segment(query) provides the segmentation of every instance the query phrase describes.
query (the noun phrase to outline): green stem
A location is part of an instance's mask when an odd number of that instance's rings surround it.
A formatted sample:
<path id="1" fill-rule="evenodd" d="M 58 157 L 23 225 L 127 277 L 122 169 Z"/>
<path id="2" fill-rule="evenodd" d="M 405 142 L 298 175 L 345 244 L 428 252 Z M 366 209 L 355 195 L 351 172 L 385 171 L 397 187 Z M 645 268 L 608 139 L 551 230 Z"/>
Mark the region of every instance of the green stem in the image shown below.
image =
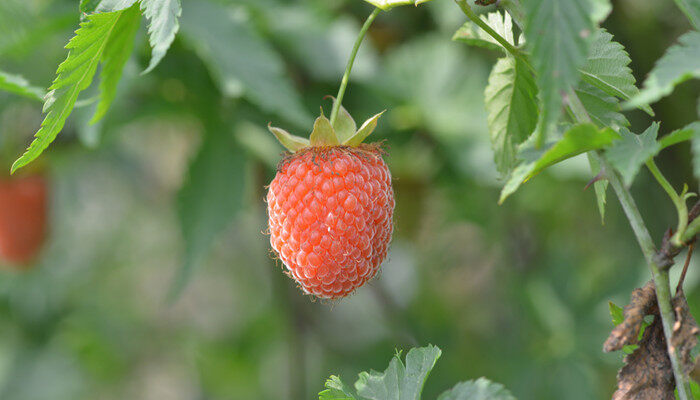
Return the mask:
<path id="1" fill-rule="evenodd" d="M 646 165 L 654 177 L 670 197 L 677 210 L 678 218 L 678 225 L 675 234 L 672 239 L 674 246 L 680 247 L 682 244 L 681 239 L 685 233 L 688 223 L 688 209 L 684 198 L 676 192 L 668 181 L 661 172 L 652 157 L 646 163 Z"/>
<path id="2" fill-rule="evenodd" d="M 330 118 L 331 125 L 334 125 L 346 90 L 353 64 L 361 44 L 369 28 L 377 16 L 382 10 L 378 8 L 375 8 L 365 21 L 354 44 L 343 76 L 341 82 L 337 96 L 333 106 Z"/>

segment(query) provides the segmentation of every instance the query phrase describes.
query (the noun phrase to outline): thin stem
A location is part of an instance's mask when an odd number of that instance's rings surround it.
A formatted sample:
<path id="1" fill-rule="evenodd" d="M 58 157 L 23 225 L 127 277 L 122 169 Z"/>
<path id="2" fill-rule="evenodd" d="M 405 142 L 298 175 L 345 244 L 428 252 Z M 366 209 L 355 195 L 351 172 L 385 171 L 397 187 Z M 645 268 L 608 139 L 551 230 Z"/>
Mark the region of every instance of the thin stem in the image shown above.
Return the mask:
<path id="1" fill-rule="evenodd" d="M 695 244 L 691 243 L 688 248 L 688 252 L 687 253 L 686 258 L 683 269 L 679 278 L 679 280 L 676 289 L 676 297 L 682 290 L 682 288 L 689 265 L 692 256 L 694 245 Z"/>
<path id="2" fill-rule="evenodd" d="M 678 225 L 675 234 L 672 239 L 675 246 L 681 246 L 680 240 L 685 233 L 688 223 L 688 211 L 686 203 L 683 197 L 678 194 L 661 172 L 652 157 L 646 163 L 647 167 L 658 182 L 667 193 L 676 207 L 678 216 Z"/>
<path id="3" fill-rule="evenodd" d="M 345 93 L 355 58 L 362 42 L 369 28 L 377 16 L 382 10 L 378 8 L 375 8 L 365 21 L 354 44 L 343 76 L 341 82 L 337 96 L 333 106 L 330 118 L 331 125 L 334 125 Z"/>

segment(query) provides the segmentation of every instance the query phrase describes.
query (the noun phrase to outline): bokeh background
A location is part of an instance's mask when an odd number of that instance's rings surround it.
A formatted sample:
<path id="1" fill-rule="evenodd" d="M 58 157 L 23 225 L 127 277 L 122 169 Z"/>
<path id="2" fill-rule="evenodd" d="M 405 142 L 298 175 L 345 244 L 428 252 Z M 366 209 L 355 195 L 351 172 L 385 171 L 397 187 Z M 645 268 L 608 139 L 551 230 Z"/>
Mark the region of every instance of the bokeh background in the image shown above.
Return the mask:
<path id="1" fill-rule="evenodd" d="M 602 344 L 612 326 L 607 303 L 626 304 L 630 291 L 650 278 L 641 254 L 615 197 L 610 194 L 605 222 L 602 226 L 593 191 L 582 190 L 591 175 L 585 158 L 572 159 L 536 177 L 501 206 L 496 205 L 501 182 L 492 161 L 482 94 L 496 54 L 449 40 L 465 19 L 453 1 L 437 0 L 417 8 L 403 7 L 379 16 L 361 50 L 344 105 L 360 120 L 386 108 L 375 138 L 386 141 L 397 201 L 394 240 L 380 276 L 347 299 L 329 304 L 304 296 L 271 257 L 266 230 L 264 192 L 283 150 L 264 129 L 269 121 L 304 136 L 319 105 L 331 110 L 325 95 L 334 94 L 356 33 L 371 7 L 360 0 L 245 0 L 216 2 L 184 0 L 181 32 L 163 62 L 150 74 L 139 76 L 150 56 L 144 33 L 139 34 L 115 103 L 103 123 L 88 125 L 94 105 L 89 89 L 58 139 L 39 162 L 50 182 L 50 233 L 38 261 L 24 272 L 0 271 L 0 398 L 4 400 L 140 399 L 145 400 L 314 399 L 331 373 L 353 383 L 360 370 L 384 369 L 395 350 L 433 343 L 444 351 L 423 392 L 429 400 L 458 381 L 484 376 L 506 385 L 521 400 L 609 398 L 623 355 L 602 353 Z M 166 295 L 185 255 L 177 208 L 178 194 L 203 138 L 214 133 L 231 138 L 230 155 L 236 159 L 225 172 L 240 200 L 236 214 L 199 264 L 179 300 L 169 305 Z M 21 74 L 40 87 L 48 87 L 66 52 L 63 47 L 80 21 L 77 0 L 1 0 L 0 5 L 0 69 Z M 688 25 L 671 0 L 618 0 L 604 26 L 629 50 L 638 82 Z M 3 154 L 20 154 L 13 142 L 27 143 L 41 122 L 41 104 L 0 92 L 0 133 Z M 642 212 L 657 241 L 665 228 L 675 224 L 675 209 L 645 171 L 632 186 Z M 698 83 L 688 83 L 654 106 L 664 134 L 697 119 Z M 697 191 L 687 143 L 667 150 L 659 159 L 661 168 L 677 188 L 686 182 Z M 700 264 L 693 262 L 686 284 L 692 311 L 700 311 Z M 649 126 L 649 117 L 634 110 L 627 115 L 637 133 Z M 256 75 L 267 68 L 279 68 L 283 88 Z M 248 69 L 233 68 L 227 57 L 251 61 Z M 0 171 L 8 171 L 10 159 L 5 156 Z"/>

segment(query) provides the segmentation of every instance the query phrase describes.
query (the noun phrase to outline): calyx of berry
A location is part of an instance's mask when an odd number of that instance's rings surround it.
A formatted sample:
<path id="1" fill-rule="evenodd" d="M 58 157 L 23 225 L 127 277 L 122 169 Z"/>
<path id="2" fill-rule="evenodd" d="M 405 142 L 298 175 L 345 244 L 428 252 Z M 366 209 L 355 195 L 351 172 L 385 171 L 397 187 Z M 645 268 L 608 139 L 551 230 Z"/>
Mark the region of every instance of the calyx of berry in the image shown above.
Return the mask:
<path id="1" fill-rule="evenodd" d="M 268 128 L 282 145 L 293 154 L 303 148 L 312 147 L 351 146 L 358 146 L 373 132 L 377 125 L 379 117 L 386 111 L 377 114 L 366 120 L 358 129 L 354 120 L 345 108 L 341 106 L 339 110 L 335 123 L 331 124 L 330 120 L 326 118 L 321 108 L 320 116 L 316 119 L 311 133 L 309 139 L 294 135 L 283 129 L 269 125 Z"/>

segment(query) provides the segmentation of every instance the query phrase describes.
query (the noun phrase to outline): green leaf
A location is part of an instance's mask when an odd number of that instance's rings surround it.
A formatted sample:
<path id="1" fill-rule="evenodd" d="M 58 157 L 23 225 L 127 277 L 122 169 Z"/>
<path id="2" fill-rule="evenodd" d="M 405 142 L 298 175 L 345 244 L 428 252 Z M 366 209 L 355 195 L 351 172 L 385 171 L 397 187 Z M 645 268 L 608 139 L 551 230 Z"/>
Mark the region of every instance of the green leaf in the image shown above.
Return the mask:
<path id="1" fill-rule="evenodd" d="M 333 127 L 339 141 L 342 143 L 354 136 L 357 130 L 356 124 L 354 120 L 347 110 L 341 105 Z M 334 98 L 333 100 L 334 104 L 337 100 Z"/>
<path id="2" fill-rule="evenodd" d="M 613 324 L 616 326 L 622 323 L 624 320 L 623 308 L 620 307 L 610 301 L 609 304 L 609 309 Z"/>
<path id="3" fill-rule="evenodd" d="M 696 121 L 688 125 L 683 128 L 676 130 L 668 134 L 659 140 L 660 150 L 662 150 L 673 145 L 689 140 L 693 139 L 695 137 L 700 135 L 700 121 Z"/>
<path id="4" fill-rule="evenodd" d="M 677 5 L 686 16 L 692 25 L 696 30 L 700 29 L 700 0 L 675 0 Z"/>
<path id="5" fill-rule="evenodd" d="M 516 162 L 517 145 L 525 141 L 535 128 L 538 116 L 537 99 L 537 87 L 533 76 L 523 62 L 512 57 L 506 57 L 498 60 L 491 73 L 488 84 L 485 90 L 485 101 L 492 147 L 497 168 L 501 173 L 506 174 L 512 169 Z"/>
<path id="6" fill-rule="evenodd" d="M 12 173 L 37 158 L 49 145 L 56 137 L 63 127 L 74 106 L 80 92 L 90 86 L 106 46 L 124 11 L 88 15 L 66 47 L 69 51 L 67 59 L 58 66 L 57 75 L 45 99 L 44 110 L 47 114 L 34 140 L 26 151 L 11 167 Z"/>
<path id="7" fill-rule="evenodd" d="M 609 95 L 598 88 L 582 81 L 576 89 L 575 92 L 594 123 L 599 127 L 612 126 L 629 126 L 629 121 L 620 111 L 621 106 L 617 98 Z"/>
<path id="8" fill-rule="evenodd" d="M 411 400 L 416 400 L 420 399 L 421 392 L 426 379 L 441 354 L 441 350 L 434 346 L 430 345 L 426 347 L 410 349 L 406 357 L 406 366 L 402 362 L 398 354 L 391 361 L 388 368 L 382 373 L 375 371 L 361 373 L 355 387 L 359 396 L 372 400 L 388 400 L 392 399 Z"/>
<path id="9" fill-rule="evenodd" d="M 242 153 L 234 144 L 222 125 L 208 128 L 198 153 L 190 164 L 187 178 L 178 195 L 177 208 L 179 220 L 185 245 L 183 264 L 177 273 L 169 296 L 171 300 L 175 300 L 183 290 L 196 267 L 202 262 L 217 237 L 232 220 L 241 206 L 244 183 L 244 163 Z"/>
<path id="10" fill-rule="evenodd" d="M 616 142 L 611 148 L 606 151 L 606 156 L 611 165 L 617 169 L 620 173 L 626 186 L 630 186 L 641 166 L 648 160 L 656 155 L 662 149 L 656 139 L 658 134 L 659 124 L 655 122 L 640 135 L 635 135 L 625 128 L 620 128 L 620 132 L 622 139 Z"/>
<path id="11" fill-rule="evenodd" d="M 268 125 L 268 129 L 272 132 L 280 143 L 288 150 L 293 153 L 303 148 L 311 146 L 310 145 L 309 139 L 290 134 L 286 130 Z"/>
<path id="12" fill-rule="evenodd" d="M 385 11 L 395 7 L 406 5 L 412 5 L 417 6 L 423 3 L 425 3 L 432 0 L 364 0 L 367 2 Z"/>
<path id="13" fill-rule="evenodd" d="M 609 95 L 617 97 L 624 100 L 628 100 L 640 92 L 635 85 L 635 79 L 631 70 L 628 66 L 631 61 L 623 46 L 617 42 L 613 41 L 613 36 L 603 29 L 598 29 L 593 36 L 587 62 L 580 70 L 584 81 L 602 90 Z M 653 112 L 647 104 L 639 107 L 653 117 Z"/>
<path id="14" fill-rule="evenodd" d="M 594 182 L 594 189 L 596 196 L 597 204 L 601 218 L 601 224 L 604 224 L 605 218 L 605 211 L 606 203 L 607 189 L 609 182 L 605 179 L 599 179 Z M 596 176 L 601 172 L 599 161 L 590 153 L 588 153 L 588 158 L 591 169 L 594 176 Z"/>
<path id="15" fill-rule="evenodd" d="M 140 0 L 142 10 L 144 15 L 149 21 L 148 29 L 149 37 L 149 42 L 152 49 L 152 54 L 151 59 L 147 68 L 143 73 L 147 73 L 153 70 L 163 58 L 172 43 L 179 28 L 179 24 L 178 20 L 182 13 L 180 0 Z"/>
<path id="16" fill-rule="evenodd" d="M 459 383 L 456 386 L 440 395 L 437 400 L 515 400 L 515 398 L 503 385 L 489 381 L 488 379 L 482 377 L 478 379 Z"/>
<path id="17" fill-rule="evenodd" d="M 138 6 L 134 5 L 123 11 L 122 16 L 114 27 L 113 31 L 105 47 L 102 57 L 102 69 L 100 75 L 100 89 L 99 102 L 91 123 L 95 123 L 104 116 L 115 97 L 118 84 L 120 80 L 124 66 L 130 57 L 133 48 L 134 38 L 140 24 L 140 15 Z"/>
<path id="18" fill-rule="evenodd" d="M 612 10 L 611 0 L 590 0 L 590 12 L 591 18 L 595 24 L 599 24 L 603 22 L 608 17 Z"/>
<path id="19" fill-rule="evenodd" d="M 499 204 L 518 189 L 524 182 L 551 165 L 585 152 L 604 148 L 610 146 L 614 140 L 619 139 L 619 135 L 609 127 L 599 130 L 591 123 L 578 124 L 566 131 L 561 140 L 540 150 L 535 150 L 531 140 L 522 144 L 519 154 L 524 161 L 513 170 L 501 192 Z"/>
<path id="20" fill-rule="evenodd" d="M 592 32 L 593 27 L 589 14 L 589 0 L 530 0 L 524 3 L 528 16 L 525 32 L 528 46 L 531 50 L 532 62 L 537 74 L 537 81 L 542 101 L 541 122 L 538 126 L 538 137 L 543 138 L 559 119 L 562 103 L 562 93 L 566 93 L 571 87 L 575 86 L 579 79 L 578 69 L 585 64 L 588 53 L 588 37 Z"/>
<path id="21" fill-rule="evenodd" d="M 332 146 L 339 145 L 340 143 L 332 126 L 329 120 L 321 113 L 314 123 L 313 130 L 310 135 L 309 141 L 311 146 Z"/>
<path id="22" fill-rule="evenodd" d="M 691 142 L 692 162 L 694 175 L 696 179 L 700 179 L 700 129 L 698 129 L 698 122 L 694 122 L 696 123 L 691 124 L 694 130 L 693 135 Z"/>
<path id="23" fill-rule="evenodd" d="M 233 97 L 243 96 L 266 111 L 277 113 L 299 126 L 309 126 L 312 117 L 305 111 L 299 95 L 295 90 L 284 68 L 283 61 L 267 42 L 261 38 L 250 23 L 239 15 L 234 17 L 228 7 L 203 1 L 185 3 L 187 7 L 184 12 L 181 23 L 182 34 L 208 66 L 215 81 L 225 95 Z"/>
<path id="24" fill-rule="evenodd" d="M 45 94 L 42 89 L 31 85 L 26 79 L 19 75 L 15 75 L 0 71 L 0 90 L 20 95 L 35 100 L 42 101 Z"/>
<path id="25" fill-rule="evenodd" d="M 665 54 L 659 59 L 645 81 L 641 92 L 628 101 L 624 106 L 628 108 L 636 107 L 654 102 L 672 93 L 675 86 L 681 83 L 694 78 L 700 78 L 700 32 L 692 31 L 679 38 L 679 43 L 669 48 Z"/>
<path id="26" fill-rule="evenodd" d="M 456 31 L 452 38 L 452 40 L 461 42 L 476 46 L 494 50 L 506 50 L 494 38 L 473 22 L 468 21 Z M 508 13 L 491 12 L 486 15 L 481 15 L 480 18 L 502 37 L 512 45 L 516 45 L 514 40 L 512 19 Z"/>
<path id="27" fill-rule="evenodd" d="M 344 145 L 357 146 L 363 142 L 375 129 L 378 123 L 379 118 L 383 115 L 385 111 L 382 111 L 365 121 L 355 134 L 343 142 Z"/>
<path id="28" fill-rule="evenodd" d="M 319 393 L 319 400 L 355 400 L 357 399 L 352 392 L 352 390 L 344 384 L 338 376 L 332 376 L 326 381 L 325 386 L 326 390 Z"/>

